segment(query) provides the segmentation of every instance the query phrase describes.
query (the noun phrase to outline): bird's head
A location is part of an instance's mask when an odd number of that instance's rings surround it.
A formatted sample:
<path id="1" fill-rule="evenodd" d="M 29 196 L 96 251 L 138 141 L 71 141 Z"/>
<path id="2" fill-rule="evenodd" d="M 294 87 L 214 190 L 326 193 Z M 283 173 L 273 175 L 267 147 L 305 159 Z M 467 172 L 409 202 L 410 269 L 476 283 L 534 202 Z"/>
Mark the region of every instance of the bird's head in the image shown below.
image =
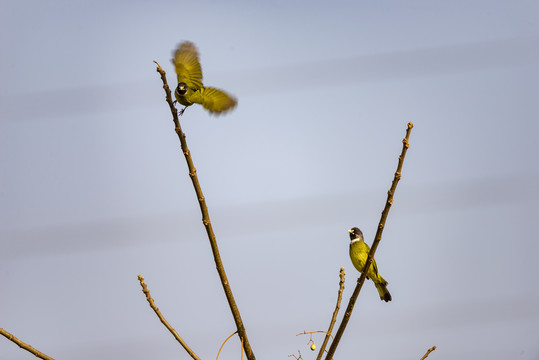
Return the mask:
<path id="1" fill-rule="evenodd" d="M 363 235 L 361 231 L 358 227 L 354 227 L 348 230 L 349 234 L 350 232 L 350 236 L 351 240 L 363 240 Z"/>
<path id="2" fill-rule="evenodd" d="M 177 95 L 182 96 L 184 96 L 188 90 L 188 87 L 186 83 L 180 82 L 180 84 L 179 82 L 175 91 Z"/>

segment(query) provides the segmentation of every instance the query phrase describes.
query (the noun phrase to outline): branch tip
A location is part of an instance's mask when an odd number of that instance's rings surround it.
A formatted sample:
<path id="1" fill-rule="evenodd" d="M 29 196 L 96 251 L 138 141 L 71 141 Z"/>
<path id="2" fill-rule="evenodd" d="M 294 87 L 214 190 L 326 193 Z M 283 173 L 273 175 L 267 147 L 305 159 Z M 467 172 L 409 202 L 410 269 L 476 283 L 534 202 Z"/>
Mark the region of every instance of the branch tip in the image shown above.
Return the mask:
<path id="1" fill-rule="evenodd" d="M 331 360 L 335 352 L 340 340 L 349 320 L 357 298 L 365 280 L 367 272 L 374 258 L 375 253 L 382 236 L 382 234 L 389 211 L 393 203 L 393 197 L 398 183 L 401 178 L 401 173 L 405 155 L 409 146 L 408 141 L 411 131 L 413 127 L 413 123 L 409 122 L 407 125 L 406 135 L 403 141 L 403 147 L 399 159 L 396 172 L 395 172 L 393 181 L 387 196 L 386 204 L 382 212 L 377 231 L 362 273 L 360 277 L 358 278 L 356 286 L 350 299 L 346 310 L 338 330 L 326 356 L 326 360 Z"/>
<path id="2" fill-rule="evenodd" d="M 172 116 L 175 128 L 177 134 L 181 145 L 181 149 L 183 153 L 189 169 L 189 173 L 199 204 L 202 215 L 202 219 L 207 233 L 219 277 L 233 317 L 238 331 L 239 336 L 242 340 L 243 345 L 242 347 L 245 351 L 248 360 L 256 360 L 250 344 L 237 306 L 220 256 L 218 247 L 211 223 L 209 214 L 198 178 L 196 172 L 193 160 L 187 144 L 185 135 L 183 132 L 179 121 L 178 112 L 174 105 L 171 92 L 167 82 L 165 71 L 157 63 L 157 70 L 160 74 L 166 95 L 165 99 L 169 106 Z M 180 115 L 184 114 L 182 109 Z"/>
<path id="3" fill-rule="evenodd" d="M 25 343 L 13 335 L 2 328 L 0 328 L 0 334 L 2 335 L 17 345 L 21 348 L 29 352 L 35 356 L 41 359 L 46 360 L 54 360 L 54 359 L 39 351 L 28 344 Z"/>
<path id="4" fill-rule="evenodd" d="M 424 356 L 419 360 L 425 360 L 429 355 L 429 354 L 435 350 L 436 350 L 437 347 L 435 346 L 431 347 L 433 348 L 428 349 Z"/>
<path id="5" fill-rule="evenodd" d="M 138 274 L 138 279 L 142 288 L 142 290 L 145 295 L 149 305 L 156 314 L 163 325 L 164 325 L 191 357 L 194 360 L 201 360 L 189 347 L 176 331 L 168 322 L 161 313 L 150 294 L 150 292 L 146 285 L 142 276 Z"/>

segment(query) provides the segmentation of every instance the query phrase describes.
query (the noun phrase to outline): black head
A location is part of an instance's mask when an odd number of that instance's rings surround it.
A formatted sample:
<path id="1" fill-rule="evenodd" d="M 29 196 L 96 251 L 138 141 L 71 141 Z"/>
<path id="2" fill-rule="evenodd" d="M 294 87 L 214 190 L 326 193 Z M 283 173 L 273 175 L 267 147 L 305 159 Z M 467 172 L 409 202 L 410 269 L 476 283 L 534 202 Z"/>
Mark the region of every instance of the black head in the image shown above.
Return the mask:
<path id="1" fill-rule="evenodd" d="M 358 227 L 354 227 L 351 229 L 347 231 L 351 234 L 350 235 L 351 240 L 358 239 L 363 239 L 363 235 L 361 231 Z"/>
<path id="2" fill-rule="evenodd" d="M 178 95 L 183 96 L 185 95 L 188 89 L 187 84 L 182 82 L 179 82 L 175 91 Z"/>

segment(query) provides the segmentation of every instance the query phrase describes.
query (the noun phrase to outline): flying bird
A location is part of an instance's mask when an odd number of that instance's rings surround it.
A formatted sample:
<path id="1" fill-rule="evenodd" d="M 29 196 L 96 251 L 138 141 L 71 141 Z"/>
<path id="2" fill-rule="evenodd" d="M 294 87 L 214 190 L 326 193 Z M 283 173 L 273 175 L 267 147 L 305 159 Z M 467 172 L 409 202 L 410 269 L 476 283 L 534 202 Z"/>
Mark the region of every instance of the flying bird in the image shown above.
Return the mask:
<path id="1" fill-rule="evenodd" d="M 360 229 L 356 227 L 349 230 L 351 240 L 349 251 L 351 260 L 354 266 L 359 272 L 363 272 L 370 250 L 370 248 L 364 241 L 363 235 Z M 388 282 L 383 279 L 379 274 L 375 260 L 373 259 L 368 270 L 366 275 L 367 279 L 371 279 L 374 283 L 378 291 L 381 300 L 382 300 L 387 302 L 393 300 L 387 288 Z"/>
<path id="2" fill-rule="evenodd" d="M 178 84 L 175 90 L 175 97 L 178 102 L 185 106 L 180 112 L 181 116 L 186 108 L 195 103 L 201 104 L 207 110 L 213 114 L 220 114 L 230 110 L 236 106 L 237 102 L 236 98 L 219 89 L 211 87 L 204 87 L 202 80 L 203 77 L 197 49 L 193 43 L 186 41 L 180 44 L 174 53 L 172 62 L 175 66 L 175 70 L 177 74 Z"/>

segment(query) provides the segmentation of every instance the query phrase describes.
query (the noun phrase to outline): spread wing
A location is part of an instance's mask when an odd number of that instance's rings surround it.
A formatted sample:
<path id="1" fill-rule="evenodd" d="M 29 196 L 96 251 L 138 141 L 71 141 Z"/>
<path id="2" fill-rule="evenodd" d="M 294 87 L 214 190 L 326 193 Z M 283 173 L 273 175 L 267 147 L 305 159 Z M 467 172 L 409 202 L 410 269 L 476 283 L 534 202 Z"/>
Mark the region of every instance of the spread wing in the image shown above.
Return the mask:
<path id="1" fill-rule="evenodd" d="M 180 44 L 178 48 L 175 52 L 172 61 L 175 66 L 176 74 L 177 72 L 178 83 L 182 82 L 186 83 L 188 87 L 194 91 L 203 87 L 202 78 L 203 78 L 200 63 L 198 57 L 198 52 L 196 46 L 192 43 L 187 41 Z"/>
<path id="2" fill-rule="evenodd" d="M 201 105 L 211 113 L 218 113 L 225 112 L 234 108 L 237 103 L 237 99 L 223 91 L 215 88 L 208 87 L 201 90 L 202 100 Z"/>

